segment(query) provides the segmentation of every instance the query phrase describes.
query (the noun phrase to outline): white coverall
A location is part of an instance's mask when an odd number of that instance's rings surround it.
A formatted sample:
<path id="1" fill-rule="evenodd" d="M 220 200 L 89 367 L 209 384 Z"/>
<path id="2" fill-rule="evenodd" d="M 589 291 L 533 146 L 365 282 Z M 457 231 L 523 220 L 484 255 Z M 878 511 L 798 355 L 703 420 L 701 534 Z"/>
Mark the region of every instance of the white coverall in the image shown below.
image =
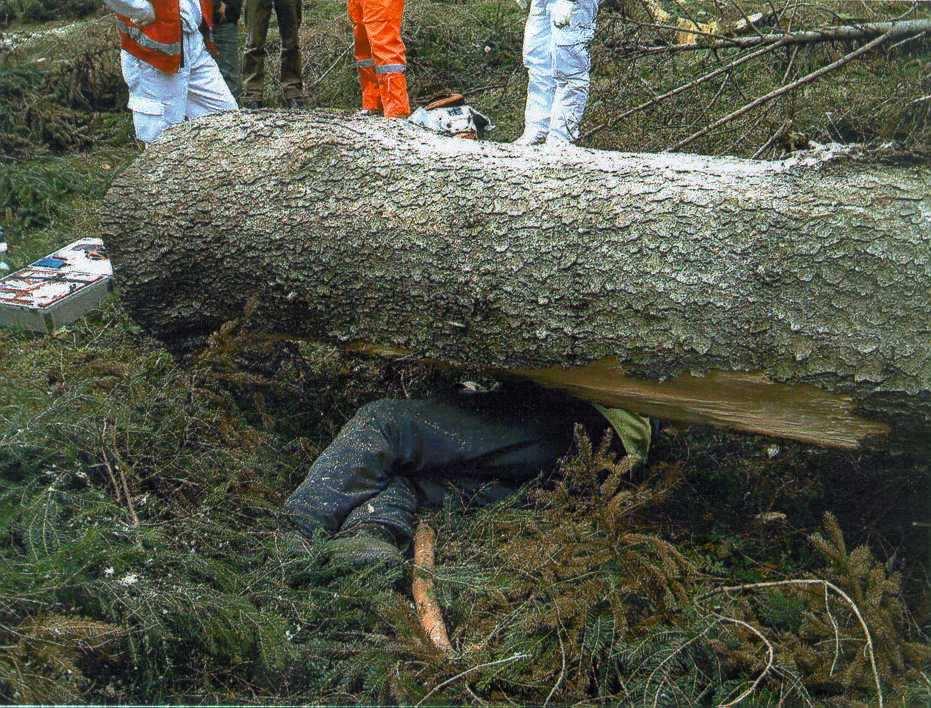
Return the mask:
<path id="1" fill-rule="evenodd" d="M 167 74 L 125 51 L 121 50 L 121 69 L 129 90 L 128 108 L 132 111 L 136 138 L 145 143 L 153 142 L 168 127 L 203 115 L 238 109 L 237 104 L 207 48 L 199 28 L 202 20 L 199 0 L 180 0 L 183 35 L 183 65 L 177 74 Z M 147 0 L 104 0 L 109 8 L 134 20 L 144 22 L 154 17 L 152 6 Z"/>
<path id="2" fill-rule="evenodd" d="M 589 93 L 589 73 L 591 65 L 589 47 L 594 35 L 599 0 L 532 0 L 524 34 L 523 62 L 529 74 L 524 133 L 516 142 L 526 144 L 566 144 L 576 141 L 580 135 L 580 128 Z"/>

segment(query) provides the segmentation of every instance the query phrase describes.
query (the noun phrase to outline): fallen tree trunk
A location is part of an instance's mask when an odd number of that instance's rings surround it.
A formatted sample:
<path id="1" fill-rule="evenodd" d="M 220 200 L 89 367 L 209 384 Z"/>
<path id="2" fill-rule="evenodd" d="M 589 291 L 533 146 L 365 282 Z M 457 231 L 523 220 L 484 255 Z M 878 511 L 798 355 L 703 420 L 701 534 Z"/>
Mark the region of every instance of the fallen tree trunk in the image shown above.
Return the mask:
<path id="1" fill-rule="evenodd" d="M 366 349 L 517 373 L 610 405 L 622 405 L 660 416 L 715 424 L 839 447 L 855 447 L 889 433 L 910 444 L 927 445 L 931 426 L 931 236 L 931 167 L 815 156 L 774 163 L 674 154 L 620 154 L 571 148 L 561 152 L 439 138 L 401 122 L 313 113 L 252 112 L 217 116 L 173 129 L 113 182 L 101 219 L 124 301 L 137 322 L 177 353 L 197 349 L 214 329 L 248 311 L 254 327 L 272 335 L 321 339 Z"/>

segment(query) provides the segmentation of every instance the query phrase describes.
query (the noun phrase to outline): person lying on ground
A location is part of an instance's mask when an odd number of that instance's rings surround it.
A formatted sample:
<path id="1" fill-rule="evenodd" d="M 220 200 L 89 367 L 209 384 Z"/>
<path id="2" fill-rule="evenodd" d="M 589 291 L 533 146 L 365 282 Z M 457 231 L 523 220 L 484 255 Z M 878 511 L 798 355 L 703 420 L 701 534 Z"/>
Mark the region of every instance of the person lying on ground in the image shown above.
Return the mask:
<path id="1" fill-rule="evenodd" d="M 411 541 L 418 509 L 440 507 L 450 494 L 466 499 L 471 507 L 485 505 L 512 495 L 528 482 L 549 471 L 571 447 L 576 423 L 581 423 L 596 440 L 610 422 L 629 456 L 645 461 L 652 437 L 650 419 L 621 409 L 607 409 L 528 385 L 513 384 L 490 392 L 461 393 L 447 400 L 379 400 L 362 406 L 310 468 L 305 479 L 286 501 L 286 509 L 303 539 L 322 533 L 337 536 L 331 543 L 332 559 L 355 568 L 375 563 L 393 566 L 401 564 Z"/>
<path id="2" fill-rule="evenodd" d="M 129 91 L 128 107 L 132 111 L 136 137 L 144 143 L 153 142 L 167 127 L 204 115 L 237 109 L 237 105 L 209 50 L 214 13 L 213 0 L 105 0 L 105 5 L 116 13 L 121 46 L 121 69 Z"/>

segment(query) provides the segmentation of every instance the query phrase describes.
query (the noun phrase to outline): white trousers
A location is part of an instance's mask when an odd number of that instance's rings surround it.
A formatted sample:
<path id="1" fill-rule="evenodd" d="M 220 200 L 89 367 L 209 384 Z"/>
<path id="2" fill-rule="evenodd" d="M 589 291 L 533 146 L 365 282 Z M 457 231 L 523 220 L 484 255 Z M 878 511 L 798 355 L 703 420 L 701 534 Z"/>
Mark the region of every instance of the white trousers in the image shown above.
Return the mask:
<path id="1" fill-rule="evenodd" d="M 589 93 L 589 75 L 591 64 L 589 47 L 594 35 L 599 0 L 576 0 L 569 25 L 557 28 L 553 23 L 551 12 L 555 4 L 567 0 L 532 0 L 525 28 L 523 51 L 523 61 L 529 75 L 524 134 L 532 142 L 569 143 L 579 139 L 581 124 Z"/>
<path id="2" fill-rule="evenodd" d="M 177 74 L 166 74 L 125 51 L 121 51 L 121 69 L 129 90 L 128 108 L 132 111 L 136 137 L 145 144 L 154 141 L 168 127 L 203 115 L 238 109 L 237 105 L 224 80 L 214 59 L 209 53 L 200 32 L 185 32 L 183 36 L 184 63 Z"/>

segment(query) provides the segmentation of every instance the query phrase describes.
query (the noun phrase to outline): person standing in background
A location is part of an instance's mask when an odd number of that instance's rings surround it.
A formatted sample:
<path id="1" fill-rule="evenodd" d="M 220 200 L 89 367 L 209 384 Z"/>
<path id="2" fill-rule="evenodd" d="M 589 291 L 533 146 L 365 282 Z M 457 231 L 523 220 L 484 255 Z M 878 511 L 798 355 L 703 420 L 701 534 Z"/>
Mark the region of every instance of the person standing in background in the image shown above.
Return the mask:
<path id="1" fill-rule="evenodd" d="M 565 145 L 578 141 L 589 92 L 591 59 L 589 49 L 595 33 L 598 0 L 532 0 L 525 28 L 523 51 L 523 63 L 529 74 L 524 133 L 514 142 L 526 145 L 542 144 L 553 145 Z"/>
<path id="2" fill-rule="evenodd" d="M 205 115 L 238 109 L 236 102 L 226 85 L 208 48 L 210 44 L 214 13 L 213 0 L 105 0 L 106 6 L 115 12 L 121 45 L 121 70 L 129 90 L 128 108 L 132 111 L 136 138 L 145 144 L 154 141 L 170 126 Z"/>
<path id="3" fill-rule="evenodd" d="M 404 0 L 348 0 L 348 15 L 353 27 L 354 43 L 354 55 L 362 96 L 362 112 L 368 114 L 382 114 L 387 118 L 406 118 L 411 115 L 406 78 L 406 50 L 401 34 L 401 30 L 404 8 Z"/>
<path id="4" fill-rule="evenodd" d="M 246 16 L 247 39 L 243 62 L 243 107 L 256 108 L 265 104 L 263 96 L 265 72 L 266 42 L 272 11 L 273 9 L 277 18 L 281 45 L 281 66 L 280 73 L 282 90 L 286 104 L 290 107 L 301 107 L 304 103 L 301 55 L 299 41 L 299 32 L 302 20 L 302 0 L 246 0 L 245 6 Z"/>
<path id="5" fill-rule="evenodd" d="M 225 0 L 215 5 L 214 16 L 213 38 L 218 51 L 216 59 L 220 72 L 234 98 L 238 101 L 241 94 L 241 59 L 240 55 L 238 23 L 241 15 L 242 0 Z"/>

